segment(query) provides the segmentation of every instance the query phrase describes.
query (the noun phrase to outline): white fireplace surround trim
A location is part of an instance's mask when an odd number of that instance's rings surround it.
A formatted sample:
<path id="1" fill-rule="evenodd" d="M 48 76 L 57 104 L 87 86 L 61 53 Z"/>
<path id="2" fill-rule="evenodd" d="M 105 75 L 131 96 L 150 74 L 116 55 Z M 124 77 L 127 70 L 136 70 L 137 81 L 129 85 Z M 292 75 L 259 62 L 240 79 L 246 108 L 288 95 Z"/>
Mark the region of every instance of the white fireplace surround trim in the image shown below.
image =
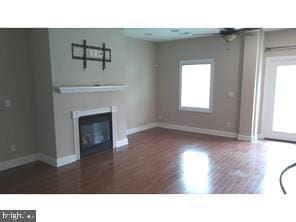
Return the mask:
<path id="1" fill-rule="evenodd" d="M 111 112 L 112 114 L 112 124 L 113 144 L 113 148 L 117 148 L 128 144 L 128 140 L 127 138 L 117 141 L 117 136 L 116 117 L 117 107 L 115 106 L 110 106 L 108 107 L 98 108 L 94 109 L 79 111 L 81 110 L 72 111 L 73 126 L 74 138 L 74 144 L 76 160 L 80 160 L 80 152 L 79 133 L 79 117 L 87 116 L 91 115 L 107 113 Z"/>

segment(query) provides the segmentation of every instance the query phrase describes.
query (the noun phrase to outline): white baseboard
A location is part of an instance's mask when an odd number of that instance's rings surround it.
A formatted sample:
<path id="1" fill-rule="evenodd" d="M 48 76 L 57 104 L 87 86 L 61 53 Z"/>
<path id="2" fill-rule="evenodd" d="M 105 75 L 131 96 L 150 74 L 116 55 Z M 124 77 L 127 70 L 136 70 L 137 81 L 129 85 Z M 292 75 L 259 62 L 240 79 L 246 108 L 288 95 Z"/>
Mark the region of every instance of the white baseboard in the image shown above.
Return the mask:
<path id="1" fill-rule="evenodd" d="M 243 141 L 252 141 L 252 137 L 247 135 L 239 134 L 238 136 L 238 140 Z"/>
<path id="2" fill-rule="evenodd" d="M 259 134 L 256 136 L 252 136 L 254 137 L 250 136 L 241 134 L 238 135 L 238 140 L 242 141 L 257 142 L 259 141 L 257 140 L 262 140 L 264 139 L 264 135 L 263 134 Z"/>
<path id="3" fill-rule="evenodd" d="M 263 133 L 259 133 L 257 138 L 260 140 L 263 140 L 265 137 Z"/>
<path id="4" fill-rule="evenodd" d="M 50 156 L 40 153 L 38 155 L 38 160 L 39 160 L 52 166 L 57 167 L 57 162 L 56 158 L 54 158 Z"/>
<path id="5" fill-rule="evenodd" d="M 128 145 L 128 140 L 126 137 L 125 139 L 119 140 L 116 142 L 116 148 L 118 148 L 125 145 Z"/>
<path id="6" fill-rule="evenodd" d="M 60 167 L 73 162 L 77 161 L 77 158 L 75 154 L 56 159 L 48 155 L 40 153 L 37 153 L 33 154 L 17 158 L 5 161 L 1 161 L 0 164 L 0 171 L 19 166 L 33 162 L 37 161 L 41 161 L 55 167 Z M 123 146 L 128 144 L 128 140 L 126 137 L 125 139 L 119 140 L 116 143 L 116 148 Z"/>
<path id="7" fill-rule="evenodd" d="M 33 162 L 37 161 L 41 161 L 55 167 L 59 167 L 76 161 L 77 159 L 75 155 L 71 155 L 60 158 L 57 159 L 47 155 L 39 153 L 34 153 L 36 154 L 33 154 L 5 161 L 0 162 L 0 171 L 19 166 L 27 164 Z"/>
<path id="8" fill-rule="evenodd" d="M 75 154 L 66 156 L 58 159 L 52 157 L 44 154 L 39 154 L 39 160 L 48 164 L 55 167 L 60 167 L 64 165 L 69 164 L 76 161 L 77 159 Z"/>
<path id="9" fill-rule="evenodd" d="M 33 154 L 17 158 L 5 161 L 1 161 L 0 164 L 0 171 L 19 166 L 33 162 L 37 161 L 41 161 L 50 165 L 54 167 L 60 167 L 71 163 L 77 161 L 77 158 L 75 154 L 56 159 L 48 155 L 40 153 L 36 153 L 34 154 Z M 119 140 L 116 143 L 116 148 L 123 146 L 128 144 L 128 140 L 126 137 L 125 139 Z"/>
<path id="10" fill-rule="evenodd" d="M 127 129 L 127 135 L 133 134 L 139 132 L 153 128 L 157 127 L 158 125 L 158 123 L 153 123 L 149 124 L 141 126 L 135 128 Z"/>
<path id="11" fill-rule="evenodd" d="M 27 155 L 22 157 L 16 158 L 9 160 L 0 162 L 0 171 L 15 167 L 30 163 L 38 160 L 38 154 L 30 154 L 32 155 Z"/>
<path id="12" fill-rule="evenodd" d="M 196 133 L 212 135 L 226 137 L 233 138 L 237 138 L 237 133 L 225 131 L 220 131 L 216 130 L 208 129 L 193 127 L 178 125 L 171 124 L 165 123 L 158 123 L 158 127 L 163 128 L 179 130 L 188 132 L 192 132 Z"/>
<path id="13" fill-rule="evenodd" d="M 76 155 L 74 154 L 72 155 L 70 155 L 60 158 L 57 159 L 57 165 L 55 166 L 59 167 L 64 165 L 69 164 L 76 161 L 77 159 Z"/>
<path id="14" fill-rule="evenodd" d="M 48 164 L 55 167 L 59 167 L 76 161 L 77 159 L 75 154 L 63 157 L 57 159 L 44 154 L 37 153 L 22 157 L 0 162 L 0 171 L 11 168 L 19 166 L 39 160 Z M 134 133 L 149 129 L 156 127 L 179 130 L 184 131 L 204 134 L 220 136 L 233 138 L 237 138 L 237 136 L 239 140 L 251 141 L 251 137 L 243 135 L 238 135 L 237 133 L 231 132 L 214 130 L 201 128 L 192 127 L 165 123 L 154 123 L 143 126 L 137 127 L 138 128 L 129 129 L 127 132 L 128 135 Z M 116 141 L 116 148 L 123 146 L 128 145 L 128 138 Z"/>

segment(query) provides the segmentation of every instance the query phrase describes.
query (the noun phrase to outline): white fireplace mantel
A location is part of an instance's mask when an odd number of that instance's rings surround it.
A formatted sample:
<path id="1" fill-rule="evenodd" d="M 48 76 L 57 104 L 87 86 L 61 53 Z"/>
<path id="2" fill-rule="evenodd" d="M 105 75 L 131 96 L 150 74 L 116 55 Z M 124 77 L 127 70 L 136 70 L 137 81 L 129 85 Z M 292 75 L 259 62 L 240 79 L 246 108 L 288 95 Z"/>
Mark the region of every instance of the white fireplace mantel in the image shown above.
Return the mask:
<path id="1" fill-rule="evenodd" d="M 99 92 L 103 92 L 120 91 L 124 90 L 129 86 L 125 85 L 102 85 L 98 86 L 59 86 L 55 87 L 55 89 L 58 93 L 62 94 L 75 93 L 82 93 Z"/>

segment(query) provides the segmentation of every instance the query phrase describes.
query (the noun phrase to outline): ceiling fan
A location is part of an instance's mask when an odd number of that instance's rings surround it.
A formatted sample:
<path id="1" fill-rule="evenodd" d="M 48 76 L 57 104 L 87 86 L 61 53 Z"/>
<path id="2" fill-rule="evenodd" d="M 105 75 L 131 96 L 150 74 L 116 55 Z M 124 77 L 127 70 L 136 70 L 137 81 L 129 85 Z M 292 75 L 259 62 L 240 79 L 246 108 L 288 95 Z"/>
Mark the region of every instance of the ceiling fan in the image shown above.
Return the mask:
<path id="1" fill-rule="evenodd" d="M 239 29 L 231 28 L 223 28 L 217 33 L 199 34 L 193 34 L 191 35 L 198 36 L 218 36 L 224 40 L 224 41 L 229 42 L 233 41 L 240 33 L 253 31 L 261 29 L 259 28 L 243 28 Z"/>

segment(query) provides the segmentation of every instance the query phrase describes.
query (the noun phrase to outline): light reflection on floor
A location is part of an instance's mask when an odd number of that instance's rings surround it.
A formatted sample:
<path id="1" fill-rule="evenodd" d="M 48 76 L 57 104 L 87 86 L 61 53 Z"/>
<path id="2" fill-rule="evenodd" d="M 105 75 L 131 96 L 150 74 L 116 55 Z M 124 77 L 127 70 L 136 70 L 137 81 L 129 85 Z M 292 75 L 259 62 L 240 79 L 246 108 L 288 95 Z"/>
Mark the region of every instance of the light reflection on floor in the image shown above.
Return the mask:
<path id="1" fill-rule="evenodd" d="M 181 184 L 184 193 L 196 193 L 200 194 L 207 193 L 235 193 L 261 193 L 271 195 L 283 195 L 279 185 L 279 176 L 282 170 L 291 163 L 295 162 L 296 150 L 295 144 L 291 143 L 284 143 L 272 141 L 266 141 L 264 147 L 258 149 L 256 144 L 251 145 L 243 152 L 235 153 L 226 161 L 222 159 L 217 159 L 206 150 L 201 151 L 195 147 L 185 149 L 181 156 L 181 162 L 180 166 L 182 167 Z M 284 185 L 288 194 L 296 195 L 296 168 L 290 170 L 284 175 L 283 180 Z M 255 190 L 248 191 L 250 187 Z M 225 186 L 224 188 L 220 186 Z"/>
<path id="2" fill-rule="evenodd" d="M 184 187 L 187 192 L 192 193 L 208 193 L 209 191 L 208 181 L 209 163 L 208 155 L 206 153 L 190 150 L 184 152 L 182 158 L 183 180 Z"/>
<path id="3" fill-rule="evenodd" d="M 295 157 L 296 152 L 294 144 L 285 143 L 281 143 L 280 146 L 276 147 L 270 146 L 267 152 L 267 160 L 265 166 L 265 174 L 262 183 L 262 193 L 267 194 L 282 194 L 279 184 L 279 178 L 281 171 L 285 168 L 290 164 L 296 162 Z M 284 174 L 283 179 L 283 184 L 288 194 L 296 195 L 296 169 L 292 168 Z M 287 153 L 282 151 L 284 149 L 291 148 L 291 155 L 287 156 Z"/>

